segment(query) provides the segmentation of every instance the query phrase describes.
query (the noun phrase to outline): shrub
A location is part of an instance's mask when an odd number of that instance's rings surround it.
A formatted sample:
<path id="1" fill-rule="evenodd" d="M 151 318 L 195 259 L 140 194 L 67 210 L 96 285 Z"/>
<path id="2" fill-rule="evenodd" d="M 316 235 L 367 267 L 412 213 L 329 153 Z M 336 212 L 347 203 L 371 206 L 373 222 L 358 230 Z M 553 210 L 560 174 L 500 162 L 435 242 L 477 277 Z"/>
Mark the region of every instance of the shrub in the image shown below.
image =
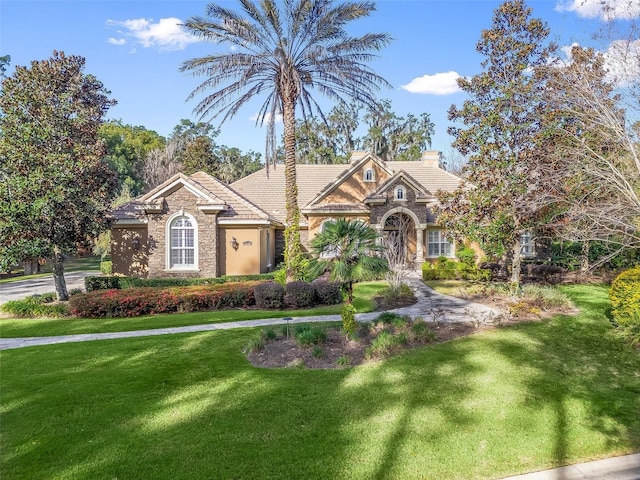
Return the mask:
<path id="1" fill-rule="evenodd" d="M 276 282 L 267 282 L 256 286 L 254 291 L 256 306 L 261 309 L 281 309 L 284 305 L 285 292 L 283 286 Z"/>
<path id="2" fill-rule="evenodd" d="M 612 283 L 609 294 L 611 305 L 613 318 L 618 323 L 627 319 L 633 314 L 640 311 L 640 267 L 635 267 L 619 274 Z"/>
<path id="3" fill-rule="evenodd" d="M 332 305 L 341 303 L 343 300 L 342 290 L 339 282 L 333 282 L 323 278 L 318 278 L 312 282 L 313 288 L 314 286 L 316 296 L 320 304 L 327 305 Z"/>
<path id="4" fill-rule="evenodd" d="M 346 367 L 347 366 L 351 365 L 351 361 L 352 361 L 350 357 L 346 355 L 342 355 L 337 358 L 335 363 L 340 366 Z"/>
<path id="5" fill-rule="evenodd" d="M 309 283 L 302 281 L 293 281 L 285 285 L 285 301 L 288 306 L 295 308 L 307 308 L 316 304 L 316 295 L 314 286 Z"/>
<path id="6" fill-rule="evenodd" d="M 245 350 L 247 353 L 251 353 L 260 351 L 264 350 L 266 343 L 266 339 L 264 331 L 260 331 L 260 332 L 252 337 L 249 341 L 247 345 Z"/>
<path id="7" fill-rule="evenodd" d="M 612 309 L 611 312 L 614 323 L 618 326 L 620 335 L 630 341 L 633 346 L 640 346 L 640 267 L 636 267 L 622 272 L 613 282 L 609 294 Z"/>
<path id="8" fill-rule="evenodd" d="M 424 281 L 432 280 L 436 280 L 438 277 L 438 272 L 434 267 L 432 263 L 428 262 L 424 262 L 421 267 L 422 271 L 422 277 Z"/>
<path id="9" fill-rule="evenodd" d="M 0 306 L 0 310 L 16 317 L 23 318 L 31 318 L 46 317 L 57 318 L 67 316 L 69 313 L 66 304 L 46 304 L 47 297 L 43 296 L 32 296 L 17 300 L 9 301 Z"/>
<path id="10" fill-rule="evenodd" d="M 399 336 L 395 336 L 386 331 L 382 331 L 377 337 L 372 340 L 371 346 L 366 349 L 365 354 L 366 358 L 379 358 L 387 356 L 395 350 L 396 350 L 401 343 L 401 339 Z"/>
<path id="11" fill-rule="evenodd" d="M 111 275 L 112 273 L 112 261 L 101 261 L 100 264 L 100 272 L 104 275 Z"/>
<path id="12" fill-rule="evenodd" d="M 246 307 L 254 304 L 254 295 L 255 281 L 241 284 L 227 284 L 208 286 L 178 287 L 170 289 L 162 288 L 132 288 L 124 290 L 113 289 L 92 291 L 85 294 L 74 295 L 69 301 L 69 308 L 72 314 L 82 317 L 98 318 L 103 317 L 132 317 L 150 314 L 167 313 L 182 311 L 198 311 L 216 309 Z"/>
<path id="13" fill-rule="evenodd" d="M 404 321 L 405 317 L 402 315 L 388 311 L 380 314 L 375 318 L 374 322 L 378 322 L 387 325 L 391 325 L 400 320 Z"/>
<path id="14" fill-rule="evenodd" d="M 522 286 L 522 297 L 529 300 L 536 306 L 543 308 L 543 309 L 572 307 L 572 303 L 569 297 L 553 286 L 547 286 L 527 284 Z"/>
<path id="15" fill-rule="evenodd" d="M 316 345 L 322 343 L 327 340 L 326 333 L 324 329 L 319 327 L 310 327 L 300 332 L 296 333 L 296 340 L 300 346 L 305 346 Z"/>
<path id="16" fill-rule="evenodd" d="M 475 263 L 476 255 L 474 250 L 469 247 L 463 247 L 456 252 L 456 256 L 459 260 L 460 264 L 465 265 L 471 267 L 475 267 Z"/>
<path id="17" fill-rule="evenodd" d="M 268 328 L 264 330 L 264 332 L 265 338 L 268 340 L 275 340 L 277 337 L 277 333 L 274 328 Z"/>
<path id="18" fill-rule="evenodd" d="M 416 300 L 415 292 L 413 290 L 410 286 L 404 283 L 401 283 L 395 288 L 391 285 L 384 290 L 381 294 L 387 304 L 391 304 L 399 300 L 414 301 Z"/>
<path id="19" fill-rule="evenodd" d="M 313 357 L 318 358 L 320 358 L 324 356 L 324 352 L 322 348 L 321 347 L 316 345 L 316 346 L 313 347 L 312 352 Z"/>
<path id="20" fill-rule="evenodd" d="M 150 279 L 134 277 L 112 276 L 90 276 L 85 279 L 85 287 L 87 292 L 96 290 L 107 289 L 120 289 L 150 287 L 166 288 L 173 287 L 223 284 L 224 283 L 240 283 L 254 281 L 269 280 L 273 279 L 274 273 L 237 276 L 226 276 L 210 278 L 156 278 Z"/>
<path id="21" fill-rule="evenodd" d="M 437 337 L 435 333 L 431 330 L 425 321 L 421 318 L 416 318 L 411 325 L 410 333 L 413 341 L 418 342 L 430 342 L 435 341 Z"/>
<path id="22" fill-rule="evenodd" d="M 341 314 L 343 329 L 347 336 L 355 334 L 357 329 L 357 323 L 355 317 L 356 312 L 355 307 L 351 304 L 345 304 L 342 309 Z"/>

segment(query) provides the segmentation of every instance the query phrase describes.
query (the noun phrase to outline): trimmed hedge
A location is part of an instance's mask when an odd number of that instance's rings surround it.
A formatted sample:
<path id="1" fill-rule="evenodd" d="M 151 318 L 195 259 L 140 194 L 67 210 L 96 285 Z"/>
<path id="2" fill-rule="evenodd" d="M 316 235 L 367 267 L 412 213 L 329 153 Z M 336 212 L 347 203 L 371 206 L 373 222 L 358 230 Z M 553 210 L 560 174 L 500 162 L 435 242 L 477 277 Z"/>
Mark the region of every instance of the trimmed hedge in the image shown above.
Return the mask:
<path id="1" fill-rule="evenodd" d="M 255 281 L 244 283 L 233 283 L 209 286 L 198 286 L 174 288 L 161 288 L 145 287 L 139 288 L 99 290 L 73 296 L 69 301 L 69 309 L 72 314 L 81 317 L 91 318 L 114 317 L 131 317 L 151 314 L 213 310 L 228 308 L 242 308 L 251 306 L 255 304 L 254 289 L 258 285 Z"/>
<path id="2" fill-rule="evenodd" d="M 343 296 L 341 286 L 339 282 L 330 281 L 324 278 L 318 278 L 312 282 L 318 299 L 319 303 L 325 305 L 333 305 L 343 303 Z"/>
<path id="3" fill-rule="evenodd" d="M 284 307 L 285 292 L 284 288 L 280 283 L 274 282 L 268 282 L 256 286 L 254 291 L 256 307 L 260 309 L 279 309 Z"/>
<path id="4" fill-rule="evenodd" d="M 640 267 L 636 267 L 620 273 L 612 283 L 609 294 L 614 320 L 619 323 L 629 318 L 635 313 L 640 312 Z"/>
<path id="5" fill-rule="evenodd" d="M 85 278 L 85 288 L 87 292 L 98 290 L 139 288 L 150 287 L 180 287 L 206 285 L 213 285 L 234 282 L 245 282 L 252 281 L 269 280 L 273 279 L 274 273 L 238 276 L 226 276 L 210 278 L 161 278 L 147 279 L 134 277 L 114 276 L 90 276 Z"/>
<path id="6" fill-rule="evenodd" d="M 289 307 L 296 308 L 307 308 L 317 304 L 316 297 L 316 292 L 314 286 L 308 282 L 300 281 L 293 281 L 285 285 L 285 302 Z"/>

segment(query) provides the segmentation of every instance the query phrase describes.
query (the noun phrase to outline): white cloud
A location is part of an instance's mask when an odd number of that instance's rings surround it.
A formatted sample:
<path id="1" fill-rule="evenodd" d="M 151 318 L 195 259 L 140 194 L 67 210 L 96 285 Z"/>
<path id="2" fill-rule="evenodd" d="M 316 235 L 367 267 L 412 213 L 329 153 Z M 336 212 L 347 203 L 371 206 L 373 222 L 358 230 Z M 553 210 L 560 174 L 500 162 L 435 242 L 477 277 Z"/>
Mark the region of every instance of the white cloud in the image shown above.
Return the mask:
<path id="1" fill-rule="evenodd" d="M 623 88 L 628 86 L 633 83 L 638 84 L 640 81 L 640 39 L 632 42 L 621 40 L 615 41 L 610 44 L 606 51 L 601 52 L 604 58 L 604 67 L 608 72 L 606 80 L 615 86 Z M 579 46 L 578 42 L 573 44 L 561 47 L 564 57 L 559 59 L 558 66 L 564 66 L 572 63 L 572 47 Z"/>
<path id="2" fill-rule="evenodd" d="M 108 43 L 113 44 L 111 45 L 121 46 L 126 44 L 126 40 L 122 38 L 123 39 L 117 39 L 113 37 L 111 37 L 108 39 Z"/>
<path id="3" fill-rule="evenodd" d="M 249 117 L 249 121 L 250 120 L 254 122 L 258 120 L 259 116 L 258 115 L 260 114 L 256 113 Z M 277 123 L 282 123 L 283 118 L 281 114 L 276 114 L 275 121 Z M 265 116 L 264 122 L 267 123 L 270 119 L 272 114 L 268 113 Z"/>
<path id="4" fill-rule="evenodd" d="M 170 17 L 161 19 L 155 24 L 152 19 L 139 18 L 121 21 L 107 20 L 107 26 L 115 28 L 118 28 L 118 32 L 125 36 L 133 38 L 135 42 L 146 48 L 155 47 L 164 50 L 183 50 L 188 44 L 198 42 L 198 38 L 188 33 L 181 25 L 182 21 L 177 18 Z"/>
<path id="5" fill-rule="evenodd" d="M 575 12 L 581 17 L 590 18 L 594 18 L 598 17 L 608 21 L 616 19 L 630 19 L 640 17 L 640 0 L 560 0 L 556 6 L 556 10 L 561 12 L 566 11 Z"/>
<path id="6" fill-rule="evenodd" d="M 610 79 L 619 87 L 624 87 L 634 83 L 638 84 L 640 77 L 640 39 L 632 42 L 620 40 L 612 42 L 604 53 L 605 63 L 605 68 L 608 70 Z"/>
<path id="7" fill-rule="evenodd" d="M 461 76 L 457 72 L 453 71 L 442 73 L 437 73 L 433 75 L 426 75 L 413 79 L 408 84 L 400 86 L 401 88 L 412 93 L 440 95 L 446 95 L 455 93 L 460 90 L 457 83 L 457 79 Z"/>

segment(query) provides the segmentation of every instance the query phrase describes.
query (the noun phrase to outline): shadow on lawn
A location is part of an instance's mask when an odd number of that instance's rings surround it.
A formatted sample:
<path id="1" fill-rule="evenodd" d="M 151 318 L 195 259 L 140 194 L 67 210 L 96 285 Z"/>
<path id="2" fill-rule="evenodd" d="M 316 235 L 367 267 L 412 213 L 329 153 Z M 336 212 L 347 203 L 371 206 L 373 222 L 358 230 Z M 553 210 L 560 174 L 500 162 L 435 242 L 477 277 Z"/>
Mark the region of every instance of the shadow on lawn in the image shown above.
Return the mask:
<path id="1" fill-rule="evenodd" d="M 608 335 L 606 322 L 596 315 L 576 322 L 570 317 L 516 326 L 432 347 L 409 351 L 398 357 L 352 369 L 324 371 L 297 369 L 271 370 L 253 368 L 240 352 L 254 331 L 230 331 L 51 346 L 3 352 L 3 449 L 2 478 L 36 478 L 271 479 L 491 478 L 545 465 L 552 450 L 554 463 L 560 464 L 572 457 L 581 429 L 596 430 L 608 444 L 595 447 L 595 454 L 640 447 L 640 385 L 638 356 Z M 537 429 L 542 439 L 527 439 L 528 429 Z M 539 414 L 549 416 L 550 425 L 533 418 Z M 593 305 L 594 312 L 603 304 L 600 300 Z"/>

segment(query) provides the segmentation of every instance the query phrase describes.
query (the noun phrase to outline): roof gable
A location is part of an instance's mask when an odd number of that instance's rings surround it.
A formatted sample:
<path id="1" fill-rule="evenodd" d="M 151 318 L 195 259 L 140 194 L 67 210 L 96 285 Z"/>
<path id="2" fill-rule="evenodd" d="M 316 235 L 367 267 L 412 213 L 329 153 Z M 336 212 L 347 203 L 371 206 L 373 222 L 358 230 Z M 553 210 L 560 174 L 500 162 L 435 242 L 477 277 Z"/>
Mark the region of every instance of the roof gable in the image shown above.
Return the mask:
<path id="1" fill-rule="evenodd" d="M 328 184 L 307 204 L 306 208 L 310 208 L 317 205 L 324 200 L 330 195 L 335 192 L 350 179 L 353 178 L 354 174 L 364 166 L 367 162 L 371 162 L 379 168 L 389 176 L 393 176 L 393 171 L 389 169 L 381 159 L 369 152 L 352 163 L 350 167 L 342 172 L 335 180 Z"/>
<path id="2" fill-rule="evenodd" d="M 183 187 L 191 193 L 197 198 L 198 203 L 211 204 L 225 204 L 220 198 L 196 180 L 181 173 L 178 173 L 139 198 L 139 202 L 144 203 L 153 203 L 166 196 Z"/>
<path id="3" fill-rule="evenodd" d="M 384 182 L 373 192 L 365 199 L 365 203 L 373 202 L 377 199 L 385 198 L 385 193 L 394 185 L 401 182 L 415 191 L 416 201 L 427 203 L 432 201 L 436 202 L 434 195 L 412 176 L 403 170 L 400 170 L 394 174 Z"/>

